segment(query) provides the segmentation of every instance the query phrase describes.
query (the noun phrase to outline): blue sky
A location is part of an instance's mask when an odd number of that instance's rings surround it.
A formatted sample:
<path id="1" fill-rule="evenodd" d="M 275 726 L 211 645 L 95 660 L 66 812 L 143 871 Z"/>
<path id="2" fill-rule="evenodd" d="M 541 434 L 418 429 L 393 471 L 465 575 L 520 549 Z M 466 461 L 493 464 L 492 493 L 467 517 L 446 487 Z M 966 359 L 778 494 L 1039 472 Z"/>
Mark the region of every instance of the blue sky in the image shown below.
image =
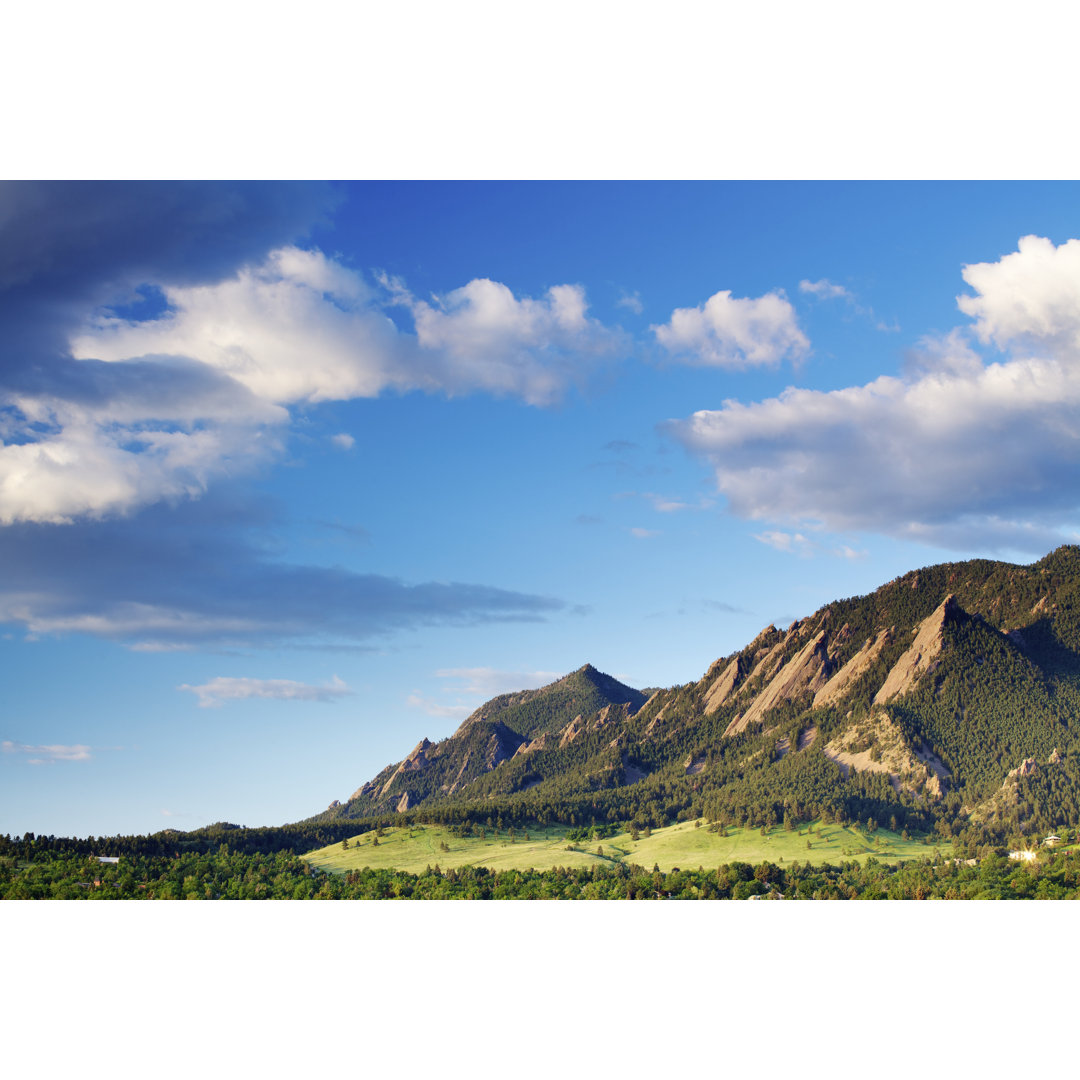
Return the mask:
<path id="1" fill-rule="evenodd" d="M 445 738 L 471 709 L 497 692 L 546 682 L 588 661 L 640 688 L 691 681 L 770 622 L 784 625 L 836 597 L 863 593 L 913 566 L 983 555 L 1029 562 L 1078 534 L 1080 246 L 1075 183 L 154 183 L 0 186 L 0 662 L 5 673 L 0 725 L 0 831 L 87 835 L 192 827 L 223 819 L 256 826 L 300 819 L 344 797 L 424 737 Z"/>

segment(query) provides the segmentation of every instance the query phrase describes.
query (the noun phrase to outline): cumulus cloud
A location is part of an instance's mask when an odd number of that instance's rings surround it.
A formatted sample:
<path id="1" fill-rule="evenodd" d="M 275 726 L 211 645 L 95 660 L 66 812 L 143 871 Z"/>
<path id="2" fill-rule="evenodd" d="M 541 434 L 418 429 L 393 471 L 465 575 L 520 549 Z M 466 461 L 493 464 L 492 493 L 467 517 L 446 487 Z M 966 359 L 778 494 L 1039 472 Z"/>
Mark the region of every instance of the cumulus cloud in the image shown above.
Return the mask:
<path id="1" fill-rule="evenodd" d="M 352 449 L 355 444 L 355 439 L 352 435 L 345 433 L 331 435 L 330 440 L 338 449 L 345 450 Z"/>
<path id="2" fill-rule="evenodd" d="M 641 527 L 632 527 L 628 530 L 632 536 L 639 539 L 646 539 L 655 537 L 661 535 L 660 530 L 652 530 Z"/>
<path id="3" fill-rule="evenodd" d="M 383 278 L 384 284 L 394 293 L 396 302 L 408 308 L 414 320 L 420 358 L 416 373 L 417 385 L 436 387 L 452 394 L 482 389 L 498 395 L 512 394 L 534 405 L 550 404 L 560 396 L 568 384 L 580 377 L 583 362 L 610 355 L 622 338 L 588 315 L 584 289 L 578 285 L 560 285 L 549 288 L 542 299 L 517 298 L 506 285 L 487 279 L 477 279 L 430 302 L 415 298 L 400 280 Z"/>
<path id="4" fill-rule="evenodd" d="M 750 404 L 727 400 L 720 409 L 702 411 L 667 427 L 687 448 L 709 461 L 731 511 L 742 518 L 845 531 L 868 531 L 950 547 L 991 546 L 1039 552 L 1068 538 L 1058 527 L 1076 519 L 1080 508 L 1080 337 L 1080 241 L 1058 247 L 1037 238 L 1024 238 L 1018 251 L 995 263 L 965 267 L 964 276 L 977 295 L 960 298 L 960 309 L 977 319 L 974 330 L 981 340 L 1012 347 L 1013 355 L 1003 362 L 985 363 L 959 332 L 937 339 L 905 377 L 884 376 L 867 384 L 828 392 L 789 388 L 780 397 Z"/>
<path id="5" fill-rule="evenodd" d="M 516 296 L 503 284 L 479 278 L 431 303 L 413 298 L 402 282 L 371 281 L 339 260 L 292 244 L 333 202 L 333 192 L 316 185 L 14 185 L 0 188 L 0 525 L 27 520 L 60 524 L 86 517 L 126 514 L 156 501 L 199 497 L 215 479 L 254 467 L 283 452 L 294 407 L 409 390 L 455 394 L 479 392 L 516 396 L 534 405 L 549 405 L 599 357 L 611 354 L 620 337 L 588 316 L 584 291 L 577 285 L 555 285 L 540 300 Z M 386 312 L 399 304 L 409 309 L 415 325 L 400 329 Z M 339 435 L 334 444 L 348 450 L 348 436 Z"/>
<path id="6" fill-rule="evenodd" d="M 207 183 L 10 183 L 0 185 L 0 524 L 28 520 L 62 523 L 83 515 L 123 513 L 149 500 L 197 495 L 212 473 L 248 465 L 276 447 L 276 430 L 288 415 L 224 374 L 188 357 L 143 356 L 112 365 L 73 361 L 68 342 L 92 311 L 104 303 L 129 305 L 140 297 L 139 287 L 152 280 L 179 286 L 222 280 L 245 261 L 302 235 L 334 205 L 334 193 L 323 185 Z"/>
<path id="7" fill-rule="evenodd" d="M 630 294 L 624 291 L 616 302 L 616 306 L 625 308 L 638 315 L 642 314 L 643 306 L 639 292 L 635 291 Z"/>
<path id="8" fill-rule="evenodd" d="M 335 675 L 329 683 L 318 685 L 283 679 L 262 679 L 243 677 L 217 677 L 201 685 L 182 684 L 176 689 L 193 693 L 198 696 L 198 704 L 200 708 L 219 707 L 226 701 L 254 698 L 296 701 L 321 702 L 335 701 L 354 692 Z"/>
<path id="9" fill-rule="evenodd" d="M 676 309 L 667 324 L 651 327 L 658 342 L 674 357 L 689 363 L 733 369 L 761 366 L 775 367 L 784 359 L 798 360 L 809 352 L 810 343 L 800 328 L 794 309 L 782 292 L 774 291 L 757 298 L 734 298 L 728 289 L 716 293 L 698 307 Z"/>
<path id="10" fill-rule="evenodd" d="M 261 263 L 241 267 L 232 278 L 209 284 L 161 286 L 169 308 L 158 318 L 138 322 L 101 313 L 70 341 L 74 358 L 116 361 L 154 355 L 172 355 L 192 358 L 244 386 L 260 401 L 281 405 L 376 396 L 387 387 L 404 384 L 398 370 L 406 345 L 391 321 L 371 304 L 372 293 L 360 275 L 318 252 L 286 247 L 270 252 Z"/>
<path id="11" fill-rule="evenodd" d="M 16 624 L 33 634 L 87 633 L 146 650 L 228 645 L 315 644 L 322 646 L 363 643 L 384 635 L 430 625 L 465 626 L 507 621 L 536 621 L 567 608 L 560 600 L 474 584 L 449 582 L 407 582 L 376 574 L 361 574 L 347 569 L 284 562 L 248 537 L 250 532 L 275 520 L 263 506 L 243 504 L 236 492 L 220 492 L 198 502 L 154 506 L 126 520 L 83 521 L 61 529 L 37 524 L 12 525 L 0 531 L 0 622 Z"/>
<path id="12" fill-rule="evenodd" d="M 1040 352 L 1048 350 L 1076 362 L 1080 348 L 1080 239 L 1071 239 L 1056 248 L 1049 239 L 1031 235 L 1019 239 L 1018 250 L 993 263 L 970 264 L 963 268 L 963 279 L 976 294 L 957 297 L 959 309 L 976 320 L 974 330 L 980 341 L 991 341 L 1003 348 L 1014 345 Z"/>
<path id="13" fill-rule="evenodd" d="M 28 758 L 28 764 L 34 765 L 51 764 L 62 761 L 87 761 L 92 759 L 91 747 L 83 744 L 67 745 L 56 744 L 42 745 L 28 745 L 5 740 L 0 745 L 0 751 L 6 754 L 15 754 L 34 755 Z"/>

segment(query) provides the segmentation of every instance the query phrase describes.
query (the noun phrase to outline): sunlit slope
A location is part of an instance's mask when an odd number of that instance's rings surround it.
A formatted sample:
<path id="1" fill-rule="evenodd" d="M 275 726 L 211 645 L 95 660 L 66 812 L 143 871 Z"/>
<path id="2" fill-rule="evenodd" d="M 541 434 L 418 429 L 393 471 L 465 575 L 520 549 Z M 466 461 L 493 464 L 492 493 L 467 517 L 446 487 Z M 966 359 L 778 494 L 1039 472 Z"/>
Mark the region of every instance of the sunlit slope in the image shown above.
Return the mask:
<path id="1" fill-rule="evenodd" d="M 633 839 L 626 832 L 607 838 L 569 842 L 564 828 L 553 827 L 489 833 L 484 837 L 461 837 L 440 826 L 422 825 L 385 829 L 381 838 L 370 832 L 350 839 L 347 849 L 336 843 L 303 856 L 317 868 L 337 874 L 360 868 L 397 869 L 417 873 L 437 864 L 443 870 L 469 865 L 484 866 L 494 869 L 547 869 L 555 867 L 612 866 L 620 862 L 669 871 L 673 868 L 713 867 L 732 862 L 788 862 L 835 863 L 872 856 L 885 863 L 933 855 L 935 848 L 918 840 L 906 840 L 884 829 L 872 835 L 853 828 L 818 823 L 800 830 L 771 829 L 764 836 L 759 829 L 728 829 L 726 837 L 690 822 L 682 822 Z"/>

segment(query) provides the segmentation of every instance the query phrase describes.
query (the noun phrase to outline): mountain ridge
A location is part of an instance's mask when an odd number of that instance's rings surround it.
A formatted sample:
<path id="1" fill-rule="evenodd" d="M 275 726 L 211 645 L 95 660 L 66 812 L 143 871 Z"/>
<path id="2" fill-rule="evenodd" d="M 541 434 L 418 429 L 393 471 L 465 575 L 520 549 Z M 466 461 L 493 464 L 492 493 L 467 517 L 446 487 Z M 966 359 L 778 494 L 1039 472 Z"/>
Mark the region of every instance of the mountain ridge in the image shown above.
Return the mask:
<path id="1" fill-rule="evenodd" d="M 696 815 L 713 824 L 802 820 L 822 812 L 844 820 L 907 822 L 913 829 L 939 828 L 953 838 L 971 827 L 1024 831 L 1061 806 L 1065 816 L 1080 814 L 1075 798 L 1058 793 L 1034 803 L 1023 795 L 1028 788 L 1063 785 L 1080 753 L 1080 607 L 1080 547 L 1066 546 L 1027 566 L 982 559 L 915 569 L 862 596 L 832 601 L 782 631 L 770 624 L 742 649 L 718 658 L 698 680 L 644 694 L 587 664 L 545 687 L 496 696 L 475 710 L 450 737 L 434 744 L 424 739 L 410 755 L 358 789 L 350 800 L 317 816 L 330 819 L 398 814 L 540 817 L 550 820 L 623 820 L 655 825 Z M 992 814 L 972 815 L 1025 760 L 1047 761 L 1052 752 L 1061 755 L 1061 766 L 1019 776 L 1019 796 Z"/>

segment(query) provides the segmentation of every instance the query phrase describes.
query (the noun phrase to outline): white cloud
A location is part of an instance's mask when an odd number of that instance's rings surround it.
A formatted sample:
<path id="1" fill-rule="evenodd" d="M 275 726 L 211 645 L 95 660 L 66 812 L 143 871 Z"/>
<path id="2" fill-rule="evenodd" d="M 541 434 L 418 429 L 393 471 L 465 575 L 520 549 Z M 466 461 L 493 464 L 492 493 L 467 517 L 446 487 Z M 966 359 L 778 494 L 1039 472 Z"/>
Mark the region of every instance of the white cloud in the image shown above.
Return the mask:
<path id="1" fill-rule="evenodd" d="M 355 444 L 355 439 L 352 435 L 345 433 L 331 435 L 330 441 L 338 448 L 346 451 L 353 448 Z"/>
<path id="2" fill-rule="evenodd" d="M 852 294 L 844 287 L 823 278 L 815 282 L 804 279 L 799 282 L 799 292 L 807 293 L 815 296 L 819 299 L 833 299 L 842 298 L 852 300 Z"/>
<path id="3" fill-rule="evenodd" d="M 254 698 L 309 701 L 332 701 L 353 693 L 343 681 L 335 675 L 329 683 L 317 685 L 282 679 L 258 679 L 242 677 L 217 677 L 204 684 L 196 686 L 184 684 L 176 689 L 195 693 L 198 697 L 198 705 L 203 708 L 220 706 L 224 701 Z"/>
<path id="4" fill-rule="evenodd" d="M 633 527 L 628 530 L 633 537 L 640 539 L 646 539 L 655 537 L 661 535 L 660 530 L 652 530 L 640 527 Z"/>
<path id="5" fill-rule="evenodd" d="M 643 311 L 643 306 L 639 292 L 628 293 L 624 291 L 616 302 L 616 306 L 626 308 L 635 314 L 640 315 Z"/>
<path id="6" fill-rule="evenodd" d="M 1055 249 L 1048 242 L 1026 237 L 1018 252 L 996 263 L 964 268 L 964 277 L 979 293 L 960 300 L 961 309 L 977 318 L 976 331 L 985 340 L 1017 344 L 1023 351 L 1005 362 L 985 364 L 959 332 L 931 341 L 905 378 L 883 376 L 868 384 L 827 392 L 790 388 L 776 398 L 746 405 L 733 401 L 668 426 L 680 441 L 713 464 L 718 487 L 734 513 L 744 518 L 845 531 L 864 530 L 948 546 L 994 545 L 1040 551 L 1067 538 L 1055 528 L 1077 519 L 1080 503 L 1080 317 L 1080 241 Z"/>
<path id="7" fill-rule="evenodd" d="M 962 295 L 956 299 L 960 310 L 975 319 L 975 332 L 982 342 L 992 341 L 1002 348 L 1015 343 L 1023 347 L 1067 355 L 1075 362 L 1080 346 L 1080 240 L 1072 239 L 1057 247 L 1048 239 L 1031 235 L 1020 239 L 1017 252 L 1006 255 L 996 262 L 966 265 L 962 271 L 965 282 L 975 290 L 976 296 Z"/>
<path id="8" fill-rule="evenodd" d="M 580 377 L 583 361 L 611 354 L 620 338 L 588 315 L 584 291 L 579 285 L 560 285 L 549 288 L 543 299 L 517 298 L 504 284 L 480 278 L 429 302 L 414 298 L 400 282 L 383 279 L 413 316 L 422 359 L 418 386 L 432 384 L 451 394 L 480 389 L 496 394 L 513 394 L 534 405 L 550 404 L 560 396 L 568 383 Z"/>
<path id="9" fill-rule="evenodd" d="M 244 468 L 281 447 L 275 431 L 228 423 L 200 431 L 156 430 L 147 425 L 118 425 L 105 416 L 91 416 L 86 409 L 56 407 L 50 414 L 60 427 L 37 441 L 0 446 L 0 524 L 28 521 L 63 524 L 83 516 L 96 518 L 109 514 L 122 514 L 143 505 L 165 499 L 199 496 L 212 478 L 231 467 Z"/>
<path id="10" fill-rule="evenodd" d="M 0 395 L 0 525 L 21 521 L 67 523 L 78 518 L 122 514 L 158 501 L 198 497 L 218 475 L 235 473 L 282 452 L 292 407 L 305 403 L 375 397 L 389 390 L 514 395 L 535 406 L 554 403 L 570 383 L 585 378 L 591 361 L 610 355 L 621 338 L 587 315 L 584 290 L 578 285 L 554 285 L 541 300 L 517 297 L 501 283 L 478 278 L 432 304 L 414 299 L 399 281 L 371 287 L 359 273 L 317 251 L 285 247 L 213 284 L 161 284 L 167 308 L 160 317 L 134 322 L 102 309 L 69 338 L 71 357 L 44 378 L 28 378 Z M 385 312 L 397 304 L 410 309 L 415 331 L 399 330 Z M 341 434 L 330 437 L 340 449 L 350 449 L 352 436 Z"/>
<path id="11" fill-rule="evenodd" d="M 133 323 L 104 314 L 71 341 L 72 354 L 78 359 L 98 358 L 109 362 L 150 355 L 175 355 L 193 358 L 244 385 L 261 401 L 282 404 L 372 397 L 401 382 L 399 362 L 407 345 L 390 320 L 371 304 L 372 293 L 359 275 L 316 251 L 283 248 L 271 253 L 262 264 L 243 268 L 232 278 L 209 285 L 163 287 L 170 310 L 157 319 Z"/>
<path id="12" fill-rule="evenodd" d="M 91 747 L 83 744 L 67 745 L 56 744 L 42 745 L 28 745 L 5 740 L 0 745 L 0 751 L 6 754 L 26 754 L 35 756 L 28 759 L 28 763 L 34 765 L 49 764 L 61 761 L 91 761 Z"/>
<path id="13" fill-rule="evenodd" d="M 729 289 L 715 293 L 704 304 L 693 308 L 676 308 L 667 324 L 651 327 L 659 343 L 673 355 L 689 363 L 735 369 L 757 366 L 775 366 L 786 358 L 796 360 L 809 353 L 810 343 L 799 327 L 794 309 L 782 292 L 770 292 L 758 298 L 733 298 Z"/>

